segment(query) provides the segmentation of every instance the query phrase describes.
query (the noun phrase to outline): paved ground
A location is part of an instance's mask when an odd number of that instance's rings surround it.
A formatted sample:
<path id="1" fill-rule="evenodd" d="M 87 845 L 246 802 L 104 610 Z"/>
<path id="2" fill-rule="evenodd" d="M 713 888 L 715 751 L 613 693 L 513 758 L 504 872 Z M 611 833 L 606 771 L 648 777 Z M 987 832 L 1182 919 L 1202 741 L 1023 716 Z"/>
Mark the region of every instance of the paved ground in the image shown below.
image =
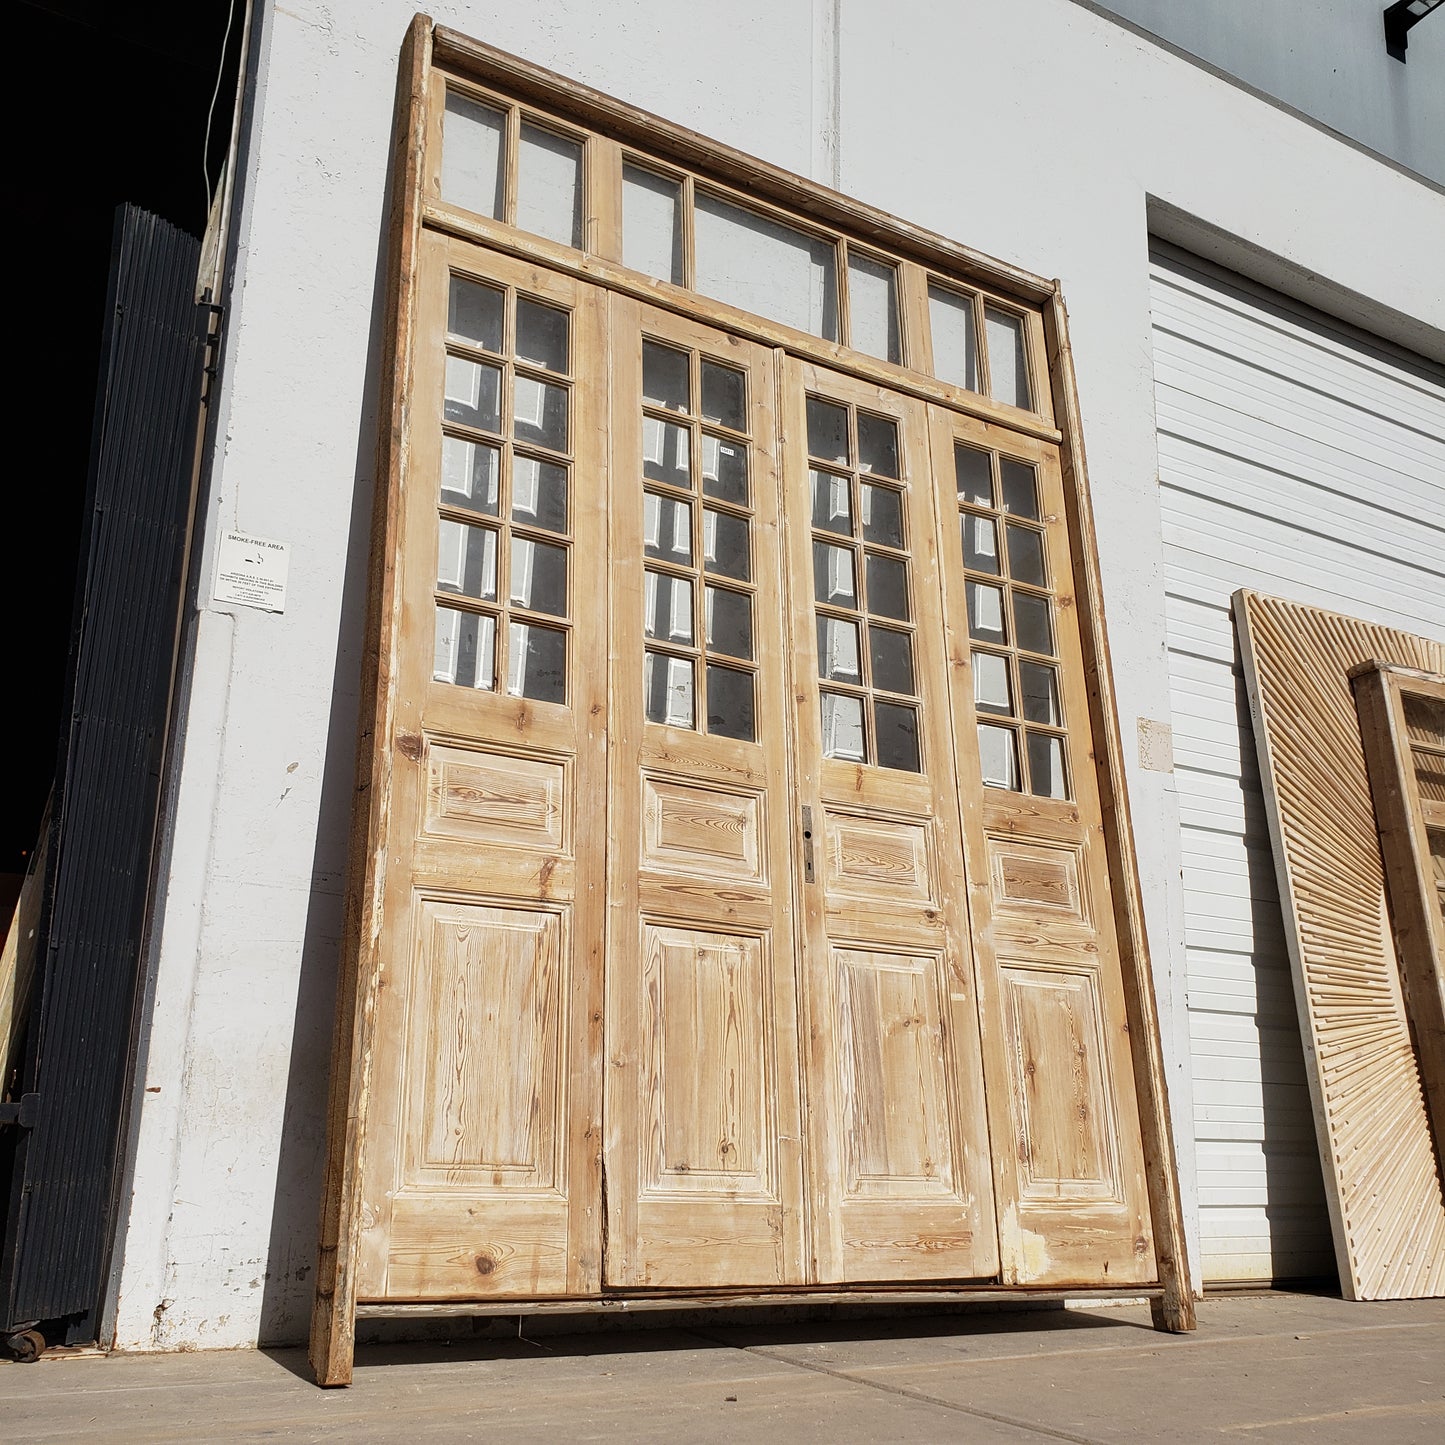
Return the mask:
<path id="1" fill-rule="evenodd" d="M 1144 1308 L 901 1316 L 793 1324 L 724 1324 L 719 1316 L 702 1325 L 474 1341 L 458 1345 L 371 1345 L 359 1351 L 354 1386 L 324 1393 L 311 1385 L 301 1351 L 42 1359 L 38 1364 L 0 1366 L 0 1437 L 9 1442 L 258 1440 L 607 1442 L 843 1442 L 1238 1441 L 1441 1445 L 1445 1440 L 1445 1301 L 1352 1304 L 1316 1295 L 1274 1294 L 1208 1300 L 1195 1337 L 1154 1334 Z"/>

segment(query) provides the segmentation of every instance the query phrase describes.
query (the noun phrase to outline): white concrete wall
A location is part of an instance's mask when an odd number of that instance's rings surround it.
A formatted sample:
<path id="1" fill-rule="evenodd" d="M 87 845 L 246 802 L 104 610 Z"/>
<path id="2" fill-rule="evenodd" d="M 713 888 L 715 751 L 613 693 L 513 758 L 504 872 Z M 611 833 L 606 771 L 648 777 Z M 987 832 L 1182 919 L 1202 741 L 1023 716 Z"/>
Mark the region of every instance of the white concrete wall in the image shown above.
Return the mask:
<path id="1" fill-rule="evenodd" d="M 232 1346 L 301 1337 L 310 1303 L 331 1016 L 351 780 L 369 521 L 379 252 L 397 49 L 412 10 L 409 0 L 295 1 L 268 13 L 256 133 L 246 185 L 209 537 L 232 525 L 292 543 L 291 592 L 285 616 L 207 606 L 199 633 L 117 1322 L 121 1348 Z M 1152 197 L 1284 259 L 1292 275 L 1326 277 L 1363 314 L 1405 313 L 1445 329 L 1445 309 L 1426 239 L 1445 236 L 1442 196 L 1066 0 L 611 0 L 436 4 L 436 19 L 1039 273 L 1062 277 L 1071 313 L 1124 727 L 1170 717 L 1152 401 L 1146 205 Z M 1176 802 L 1169 774 L 1135 769 L 1131 782 L 1183 1157 L 1185 1198 L 1193 1199 Z"/>

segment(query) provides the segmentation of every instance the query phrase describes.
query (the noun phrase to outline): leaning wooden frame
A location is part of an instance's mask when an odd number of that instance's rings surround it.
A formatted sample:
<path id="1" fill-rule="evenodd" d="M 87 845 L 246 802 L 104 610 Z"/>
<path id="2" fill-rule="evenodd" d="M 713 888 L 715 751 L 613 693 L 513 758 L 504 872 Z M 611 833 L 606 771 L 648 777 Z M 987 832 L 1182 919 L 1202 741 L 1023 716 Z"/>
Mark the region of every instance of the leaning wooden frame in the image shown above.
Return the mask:
<path id="1" fill-rule="evenodd" d="M 722 1304 L 763 1301 L 942 1301 L 1056 1297 L 1065 1295 L 1145 1295 L 1151 1299 L 1157 1326 L 1178 1331 L 1195 1326 L 1168 1108 L 1168 1100 L 1103 613 L 1102 589 L 1066 318 L 1058 287 L 416 17 L 403 43 L 393 143 L 385 357 L 380 386 L 380 423 L 365 672 L 362 680 L 363 717 L 358 748 L 356 800 L 328 1119 L 328 1154 L 320 1224 L 320 1258 L 310 1352 L 317 1378 L 324 1385 L 347 1384 L 357 1316 L 507 1314 L 577 1309 Z M 627 1184 L 627 1168 L 636 1168 L 638 1131 L 658 1119 L 603 1119 L 599 1102 L 578 1104 L 570 1142 L 555 1145 L 562 1175 L 530 1176 L 535 1207 L 516 1216 L 533 1220 L 536 1230 L 562 1230 L 531 1264 L 532 1289 L 511 1282 L 519 1264 L 505 1250 L 464 1249 L 465 1258 L 397 1263 L 386 1291 L 362 1286 L 379 1275 L 373 1253 L 363 1262 L 363 1234 L 375 1234 L 375 1214 L 391 1208 L 390 1195 L 364 1197 L 369 1148 L 397 1152 L 398 1116 L 389 1098 L 400 1086 L 394 1069 L 379 1083 L 376 1062 L 379 1015 L 395 1021 L 397 991 L 407 993 L 405 970 L 387 929 L 398 927 L 387 913 L 410 885 L 401 861 L 414 840 L 410 824 L 397 824 L 396 806 L 424 810 L 434 822 L 446 806 L 445 761 L 460 754 L 448 740 L 458 734 L 437 729 L 436 738 L 421 724 L 402 677 L 406 637 L 417 647 L 418 615 L 401 578 L 407 516 L 428 519 L 435 537 L 436 504 L 421 493 L 432 481 L 411 479 L 415 447 L 435 444 L 421 435 L 417 388 L 430 398 L 440 394 L 437 357 L 421 346 L 421 333 L 438 334 L 435 318 L 446 311 L 445 275 L 476 277 L 515 322 L 516 307 L 571 307 L 577 355 L 622 355 L 608 352 L 608 325 L 646 327 L 654 345 L 682 348 L 716 376 L 720 363 L 708 359 L 726 353 L 736 365 L 755 371 L 753 386 L 759 399 L 741 426 L 753 438 L 757 510 L 733 517 L 765 534 L 776 535 L 780 495 L 763 484 L 800 473 L 806 477 L 809 453 L 799 435 L 806 387 L 808 403 L 823 402 L 839 415 L 895 426 L 915 454 L 973 458 L 992 479 L 983 486 L 994 488 L 1002 466 L 1026 468 L 1038 520 L 1015 522 L 1002 501 L 993 510 L 974 498 L 978 510 L 959 514 L 997 539 L 1014 526 L 1037 551 L 1038 580 L 1017 580 L 1014 591 L 1054 607 L 1057 671 L 1076 738 L 1071 765 L 1065 750 L 1074 734 L 1062 731 L 1058 697 L 1038 729 L 1024 729 L 1025 714 L 1013 725 L 1009 747 L 1039 738 L 1039 749 L 1027 759 L 1031 780 L 1035 767 L 1053 767 L 1055 782 L 1023 795 L 1023 761 L 1015 756 L 1014 794 L 959 781 L 951 771 L 954 756 L 979 767 L 976 733 L 956 721 L 951 733 L 924 709 L 926 739 L 916 733 L 912 761 L 892 763 L 913 771 L 888 774 L 894 781 L 881 788 L 865 766 L 843 767 L 830 759 L 864 754 L 828 753 L 814 767 L 807 790 L 793 779 L 793 753 L 778 754 L 788 785 L 767 793 L 768 783 L 735 761 L 742 754 L 728 739 L 648 725 L 652 735 L 672 741 L 652 753 L 638 740 L 647 730 L 618 723 L 636 777 L 639 768 L 647 792 L 645 816 L 626 767 L 613 767 L 610 782 L 578 792 L 591 807 L 616 799 L 620 816 L 655 833 L 670 801 L 687 793 L 690 808 L 705 794 L 691 780 L 669 782 L 663 772 L 687 748 L 700 767 L 737 769 L 723 790 L 706 795 L 707 826 L 742 829 L 755 849 L 778 846 L 776 867 L 752 858 L 758 886 L 735 888 L 717 918 L 731 917 L 733 933 L 708 956 L 723 959 L 719 967 L 756 981 L 755 1019 L 781 1027 L 776 1000 L 784 997 L 795 958 L 772 970 L 765 916 L 786 921 L 796 911 L 798 933 L 821 940 L 861 978 L 880 989 L 878 957 L 890 964 L 895 981 L 921 960 L 944 971 L 911 986 L 924 1002 L 902 1007 L 904 1028 L 923 1025 L 910 1037 L 923 1070 L 945 1068 L 926 1052 L 947 1042 L 948 1066 L 961 1076 L 980 1065 L 961 1060 L 969 1038 L 981 1038 L 924 1006 L 937 978 L 948 978 L 951 1004 L 977 993 L 984 1000 L 986 1017 L 971 1027 L 979 1031 L 997 1083 L 1005 1073 L 1013 1080 L 1013 1106 L 1001 1097 L 991 1098 L 982 1151 L 990 1157 L 972 1183 L 951 1178 L 944 1163 L 925 1161 L 925 1174 L 909 1186 L 921 1197 L 927 1194 L 936 1220 L 958 1201 L 959 1220 L 996 1192 L 1007 1222 L 988 1223 L 975 1247 L 975 1232 L 958 1224 L 957 1259 L 974 1261 L 983 1272 L 918 1266 L 900 1245 L 868 1251 L 864 1240 L 879 1213 L 826 1177 L 838 1162 L 837 1139 L 817 1143 L 828 1126 L 816 1126 L 810 1147 L 817 1198 L 770 1205 L 786 1183 L 792 1189 L 803 1170 L 798 1139 L 759 1154 L 751 1195 L 734 1183 L 711 1205 L 720 1220 L 744 1221 L 750 1200 L 765 1204 L 754 1225 L 738 1222 L 763 1242 L 757 1277 L 733 1281 L 710 1272 L 697 1246 L 665 1252 L 661 1263 L 627 1255 L 626 1242 L 616 1236 L 636 1224 L 635 1193 L 625 1205 L 610 1197 L 618 1192 L 617 1180 L 602 1189 L 602 1159 L 605 1148 L 619 1148 L 633 1161 L 618 1178 Z M 846 273 L 849 254 L 886 269 L 895 278 L 900 344 L 896 361 L 864 355 L 853 348 L 701 296 L 622 265 L 622 178 L 624 165 L 642 161 L 675 175 L 689 200 L 696 181 L 762 219 L 820 236 L 835 246 Z M 456 206 L 441 196 L 439 130 L 449 85 L 479 104 L 511 109 L 509 141 L 516 156 L 517 114 L 586 143 L 577 248 L 516 229 L 513 225 Z M 635 927 L 638 902 L 656 882 L 640 877 L 635 861 L 584 877 L 576 857 L 544 858 L 528 895 L 548 904 L 528 925 L 529 937 L 565 937 L 578 917 L 597 936 L 574 943 L 585 965 L 567 974 L 564 962 L 551 987 L 549 1026 L 567 1009 L 575 1030 L 574 1055 L 601 1074 L 604 1029 L 602 915 L 595 909 L 610 896 L 608 929 Z M 952 499 L 940 502 L 936 482 L 911 497 L 906 476 L 892 487 L 861 463 L 831 479 L 842 488 L 865 489 L 870 497 L 896 493 L 917 515 L 908 525 L 917 538 L 910 555 L 875 551 L 885 564 L 913 568 L 915 603 L 920 611 L 932 596 L 923 584 L 937 585 L 949 603 L 936 638 L 917 632 L 919 682 L 907 685 L 926 691 L 922 673 L 932 666 L 930 687 L 953 698 L 955 686 L 967 687 L 968 704 L 939 707 L 938 716 L 970 717 L 974 686 L 961 614 L 964 574 L 956 557 L 938 573 L 938 548 L 924 528 L 935 515 L 955 516 Z M 984 314 L 1013 328 L 1029 379 L 1010 405 L 928 374 L 932 369 L 929 308 L 940 291 L 962 297 L 980 343 L 979 380 L 981 390 L 989 384 Z M 1024 1035 L 1054 1038 L 1058 1048 L 1080 1059 L 1090 1093 L 1076 1102 L 1079 1116 L 1101 1115 L 1071 1126 L 1087 1140 L 1059 1143 L 1054 1178 L 1037 1160 L 1033 1195 L 1014 1176 L 1028 1165 L 1027 1121 L 1018 1123 L 1019 1092 L 1035 1088 L 1035 1064 L 1046 1075 L 1048 1060 L 1024 1055 L 1038 1046 L 1021 1042 Z M 575 807 L 547 789 L 574 777 L 571 762 L 550 769 L 545 750 L 539 752 L 514 740 L 496 744 L 488 777 L 511 758 L 538 811 L 513 828 L 513 837 L 547 835 L 566 855 L 573 835 Z M 841 902 L 804 888 L 815 877 L 812 818 L 819 822 L 823 872 L 843 866 L 838 862 L 851 846 L 889 848 L 887 867 L 906 880 L 897 896 L 868 892 L 879 884 L 866 867 L 853 874 L 854 893 Z M 491 928 L 517 932 L 514 897 L 496 884 L 486 905 L 452 902 L 458 895 L 434 877 L 426 925 L 456 935 Z M 720 938 L 724 924 L 696 911 L 655 909 L 663 922 L 654 928 L 647 959 L 623 949 L 636 982 L 654 986 L 669 966 L 667 949 L 692 946 L 682 925 L 691 916 L 702 931 L 697 937 Z M 609 454 L 595 434 L 615 423 L 619 436 L 635 439 L 623 407 L 609 394 L 606 407 L 577 392 L 574 451 L 568 455 L 606 472 Z M 631 589 L 642 577 L 623 545 L 637 542 L 627 521 L 575 501 L 571 535 L 583 524 L 610 533 L 605 546 L 593 539 L 616 563 L 619 590 Z M 798 718 L 763 718 L 784 730 L 783 743 L 805 732 L 804 697 L 811 697 L 815 720 L 817 656 L 810 651 L 811 621 L 793 659 Z M 700 1194 L 689 1194 L 688 1164 L 675 1168 L 665 1189 L 652 1191 L 657 1220 L 697 1215 L 706 1203 Z M 881 903 L 897 909 L 898 929 L 917 935 L 899 964 L 886 953 L 867 953 Z M 526 379 L 535 391 L 549 384 L 534 358 L 489 359 L 502 345 L 489 343 L 479 362 L 461 358 L 474 369 L 485 364 L 499 376 Z M 1085 1225 L 1106 1216 L 1124 1249 L 1122 1257 L 1099 1246 L 1104 1274 L 1098 1279 L 1088 1269 Z M 606 778 L 608 740 L 576 733 L 576 777 Z M 804 1095 L 822 1077 L 806 1049 L 792 1065 L 795 1076 L 771 1102 L 784 1119 L 798 1116 L 796 1069 L 806 1076 Z M 605 599 L 609 566 L 575 561 L 577 599 L 584 608 Z M 794 1003 L 796 1029 L 811 1021 L 814 1054 L 832 1026 L 833 1014 L 815 1000 Z M 523 686 L 503 710 L 519 730 L 537 726 L 545 731 L 546 706 L 528 704 Z M 765 702 L 770 695 L 761 670 L 766 649 L 797 631 L 776 617 L 761 619 L 775 630 L 759 632 L 759 660 L 752 665 Z M 946 1153 L 957 1145 L 962 1158 L 979 1142 L 962 1139 L 957 1119 L 948 1112 L 940 1134 L 918 1145 Z M 591 716 L 604 716 L 609 697 L 600 675 L 576 686 L 574 705 L 591 700 Z M 618 1078 L 636 1067 L 637 1041 L 607 1046 L 607 1062 Z M 948 1084 L 953 1110 L 966 1112 L 981 1096 L 981 1081 Z M 950 786 L 960 789 L 964 834 L 936 806 Z M 1001 676 L 1018 680 L 1023 663 L 1005 647 L 1001 628 L 996 662 Z M 698 855 L 652 838 L 659 856 L 692 857 L 693 876 L 685 892 L 706 892 L 696 886 Z M 984 966 L 976 933 L 1008 948 L 1011 957 Z M 1074 1171 L 1087 1175 L 1091 1167 L 1101 1176 L 1080 1181 L 1069 1179 L 1064 1153 L 1094 1150 Z M 711 658 L 693 649 L 675 653 L 679 665 L 712 673 Z M 483 621 L 502 637 L 507 631 L 505 594 Z M 567 1087 L 567 1064 L 546 1064 L 552 1097 Z M 1013 907 L 1019 921 L 1010 922 L 1011 888 L 1043 901 L 1034 909 Z M 572 647 L 581 647 L 592 621 L 574 607 Z M 1028 591 L 1046 582 L 1042 549 L 1047 546 L 1058 567 L 1052 590 Z M 478 836 L 474 818 L 451 818 L 452 839 Z M 558 1191 L 557 1177 L 570 1177 L 572 1200 L 542 1218 L 544 1194 L 548 1210 L 566 1191 Z M 901 798 L 914 797 L 922 824 L 907 820 L 889 790 Z M 797 843 L 789 838 L 788 814 L 805 797 Z M 760 579 L 771 563 L 749 578 L 758 612 L 766 610 Z M 836 800 L 844 787 L 855 788 L 861 800 L 850 813 Z M 934 777 L 925 787 L 916 750 L 923 742 Z M 857 695 L 858 706 L 885 706 L 840 682 L 838 697 Z M 1050 1020 L 1076 1008 L 1060 1035 L 1047 1034 Z M 505 546 L 505 521 L 491 525 L 494 546 Z M 635 361 L 616 362 L 616 370 L 636 382 Z M 515 215 L 515 181 L 499 211 Z M 917 842 L 919 851 L 906 857 L 896 851 L 900 840 Z M 607 832 L 594 815 L 580 819 L 584 830 Z M 605 1242 L 619 1262 L 604 1269 L 600 1256 Z M 1078 1182 L 1084 1203 L 1071 1205 L 1067 1186 Z M 1104 962 L 1106 978 L 1093 963 L 1079 964 L 1080 951 Z M 792 588 L 799 584 L 798 544 L 793 548 Z M 611 625 L 613 654 L 626 619 Z M 835 1227 L 846 1206 L 857 1224 Z M 433 1177 L 459 1177 L 477 1161 Z M 425 787 L 412 776 L 421 765 L 429 769 Z M 1029 827 L 1041 827 L 1038 846 L 1030 842 Z M 846 318 L 847 291 L 840 289 L 840 312 Z M 859 824 L 851 844 L 843 824 Z M 542 1009 L 533 993 L 516 996 Z M 776 898 L 762 885 L 777 878 Z M 843 942 L 827 945 L 831 926 Z M 792 922 L 784 922 L 781 938 L 791 937 Z M 512 632 L 528 630 L 528 613 Z M 895 629 L 886 634 L 896 640 L 910 635 Z M 510 1005 L 492 1000 L 493 1014 Z M 876 930 L 872 947 L 886 949 Z M 431 583 L 426 584 L 425 605 L 430 610 Z M 507 947 L 539 948 L 542 945 L 508 943 Z M 1098 916 L 1092 916 L 1090 898 L 1098 901 Z M 903 532 L 887 545 L 902 547 Z M 877 804 L 871 814 L 863 807 L 872 798 Z"/>

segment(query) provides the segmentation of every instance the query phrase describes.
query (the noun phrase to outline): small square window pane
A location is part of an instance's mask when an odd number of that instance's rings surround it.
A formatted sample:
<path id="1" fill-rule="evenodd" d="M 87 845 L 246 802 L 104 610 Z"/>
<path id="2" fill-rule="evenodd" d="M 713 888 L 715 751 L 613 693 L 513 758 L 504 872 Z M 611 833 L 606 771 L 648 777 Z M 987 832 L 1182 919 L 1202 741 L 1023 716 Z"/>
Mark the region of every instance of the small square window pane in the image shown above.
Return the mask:
<path id="1" fill-rule="evenodd" d="M 989 357 L 990 391 L 995 400 L 1026 409 L 1032 406 L 1023 318 L 1013 313 L 985 306 L 985 325 Z"/>
<path id="2" fill-rule="evenodd" d="M 1010 575 L 1013 580 L 1043 587 L 1046 583 L 1043 535 L 1031 528 L 1010 522 L 1006 528 Z"/>
<path id="3" fill-rule="evenodd" d="M 446 360 L 444 414 L 445 420 L 496 433 L 500 430 L 501 370 L 496 367 L 479 363 L 463 357 L 449 355 Z"/>
<path id="4" fill-rule="evenodd" d="M 747 444 L 704 432 L 702 439 L 702 467 L 703 489 L 706 496 L 745 505 L 749 498 Z"/>
<path id="5" fill-rule="evenodd" d="M 686 413 L 691 410 L 690 401 L 689 359 L 688 353 L 650 341 L 643 341 L 643 399 L 646 404 L 662 409 Z"/>
<path id="6" fill-rule="evenodd" d="M 693 641 L 693 583 L 687 579 L 649 570 L 645 574 L 644 599 L 644 634 L 650 639 L 691 645 Z"/>
<path id="7" fill-rule="evenodd" d="M 975 640 L 988 642 L 1003 643 L 1007 641 L 1003 613 L 1003 592 L 1001 588 L 976 581 L 969 581 L 966 586 L 967 605 L 970 636 Z"/>
<path id="8" fill-rule="evenodd" d="M 750 672 L 709 663 L 706 670 L 707 682 L 707 729 L 710 734 L 748 741 L 755 741 L 754 677 Z"/>
<path id="9" fill-rule="evenodd" d="M 812 494 L 812 524 L 814 528 L 846 536 L 852 535 L 852 523 L 849 478 L 811 469 L 810 478 Z"/>
<path id="10" fill-rule="evenodd" d="M 695 708 L 694 665 L 691 659 L 647 651 L 644 660 L 644 690 L 646 717 L 649 722 L 691 729 L 695 726 Z"/>
<path id="11" fill-rule="evenodd" d="M 974 392 L 978 390 L 978 367 L 977 346 L 972 298 L 934 285 L 928 287 L 929 310 L 935 376 Z"/>
<path id="12" fill-rule="evenodd" d="M 684 501 L 648 492 L 644 494 L 644 543 L 647 556 L 681 564 L 690 564 L 692 560 L 692 506 Z"/>
<path id="13" fill-rule="evenodd" d="M 565 702 L 566 634 L 561 629 L 511 621 L 508 634 L 508 693 L 515 696 L 555 703 Z"/>
<path id="14" fill-rule="evenodd" d="M 1421 694 L 1401 692 L 1401 701 L 1403 709 L 1406 735 L 1411 742 L 1437 747 L 1445 747 L 1445 702 Z"/>
<path id="15" fill-rule="evenodd" d="M 1003 509 L 1014 516 L 1034 520 L 1040 520 L 1036 475 L 1033 465 L 1008 458 L 1000 458 L 1000 476 L 1003 499 Z"/>
<path id="16" fill-rule="evenodd" d="M 441 499 L 445 504 L 483 514 L 497 515 L 499 503 L 500 453 L 498 448 L 460 438 L 444 436 L 442 447 Z"/>
<path id="17" fill-rule="evenodd" d="M 566 451 L 568 439 L 568 393 L 565 388 L 516 373 L 514 380 L 514 408 L 513 433 L 516 439 L 558 451 Z"/>
<path id="18" fill-rule="evenodd" d="M 516 355 L 525 362 L 530 362 L 554 372 L 565 373 L 568 369 L 568 343 L 569 319 L 567 311 L 519 296 L 517 302 L 517 334 Z"/>
<path id="19" fill-rule="evenodd" d="M 858 600 L 855 571 L 854 554 L 849 548 L 835 546 L 815 540 L 813 544 L 813 554 L 815 585 L 815 600 L 844 608 L 856 608 Z"/>
<path id="20" fill-rule="evenodd" d="M 580 206 L 582 149 L 580 143 L 524 122 L 521 127 L 518 163 L 517 212 L 516 224 L 519 228 L 573 247 L 580 247 L 582 243 Z"/>
<path id="21" fill-rule="evenodd" d="M 1008 660 L 1004 657 L 990 653 L 976 651 L 971 655 L 974 679 L 975 705 L 978 711 L 1002 715 L 1012 715 L 1013 709 Z"/>
<path id="22" fill-rule="evenodd" d="M 745 408 L 746 389 L 744 374 L 737 369 L 704 359 L 701 364 L 702 419 L 741 432 L 747 430 Z"/>
<path id="23" fill-rule="evenodd" d="M 851 457 L 848 433 L 848 421 L 846 408 L 814 397 L 808 397 L 806 404 L 808 451 L 811 456 L 827 461 L 848 465 Z"/>
<path id="24" fill-rule="evenodd" d="M 1019 673 L 1023 715 L 1026 721 L 1054 726 L 1063 726 L 1056 668 L 1025 660 L 1019 660 Z"/>
<path id="25" fill-rule="evenodd" d="M 497 600 L 497 532 L 491 528 L 475 527 L 441 517 L 438 527 L 437 589 L 483 600 Z"/>
<path id="26" fill-rule="evenodd" d="M 1068 798 L 1068 787 L 1065 766 L 1064 741 L 1059 737 L 1030 730 L 1027 734 L 1027 746 L 1030 792 L 1037 796 L 1059 799 Z"/>
<path id="27" fill-rule="evenodd" d="M 910 614 L 908 593 L 906 564 L 901 560 L 869 552 L 866 556 L 867 611 L 876 616 L 907 620 Z"/>
<path id="28" fill-rule="evenodd" d="M 567 532 L 567 468 L 560 465 L 514 454 L 512 500 L 512 518 L 520 523 L 559 533 Z"/>
<path id="29" fill-rule="evenodd" d="M 441 193 L 446 202 L 497 220 L 503 219 L 504 187 L 505 117 L 501 111 L 448 91 L 444 123 Z"/>
<path id="30" fill-rule="evenodd" d="M 866 760 L 866 747 L 863 714 L 863 700 L 856 696 L 822 692 L 821 697 L 821 717 L 823 749 L 825 756 L 860 762 Z"/>
<path id="31" fill-rule="evenodd" d="M 705 590 L 705 610 L 706 644 L 709 650 L 745 660 L 753 659 L 752 599 L 747 594 L 709 585 Z"/>
<path id="32" fill-rule="evenodd" d="M 643 473 L 648 480 L 666 483 L 681 489 L 691 489 L 690 451 L 690 428 L 649 416 L 643 416 Z"/>
<path id="33" fill-rule="evenodd" d="M 900 477 L 897 424 L 890 418 L 876 416 L 860 411 L 857 418 L 859 458 L 859 470 L 891 478 Z"/>
<path id="34" fill-rule="evenodd" d="M 556 616 L 565 616 L 567 609 L 567 550 L 563 547 L 513 536 L 511 550 L 510 600 L 515 605 Z"/>
<path id="35" fill-rule="evenodd" d="M 974 571 L 995 575 L 1001 573 L 996 522 L 990 518 L 963 511 L 960 515 L 960 524 L 964 562 L 966 567 Z"/>
<path id="36" fill-rule="evenodd" d="M 1020 791 L 1016 732 L 1012 729 L 992 724 L 979 724 L 977 730 L 983 783 L 987 786 Z"/>
<path id="37" fill-rule="evenodd" d="M 704 563 L 706 572 L 748 582 L 751 576 L 747 519 L 705 508 L 703 517 L 704 531 Z"/>
<path id="38" fill-rule="evenodd" d="M 680 182 L 630 164 L 623 165 L 623 263 L 628 267 L 676 285 L 684 285 L 682 211 Z"/>
<path id="39" fill-rule="evenodd" d="M 968 505 L 990 508 L 995 507 L 991 461 L 991 453 L 961 444 L 955 444 L 954 452 L 957 490 L 960 501 Z"/>
<path id="40" fill-rule="evenodd" d="M 1049 598 L 1016 591 L 1012 592 L 1015 629 L 1015 645 L 1021 649 L 1046 655 L 1054 655 Z"/>
<path id="41" fill-rule="evenodd" d="M 850 251 L 848 271 L 850 332 L 850 345 L 855 349 L 897 364 L 901 362 L 899 315 L 895 267 Z"/>
<path id="42" fill-rule="evenodd" d="M 856 622 L 819 614 L 816 621 L 818 656 L 818 670 L 820 678 L 858 684 L 862 681 L 860 665 L 859 626 Z"/>
<path id="43" fill-rule="evenodd" d="M 433 678 L 437 681 L 488 691 L 495 690 L 495 673 L 496 620 L 493 616 L 463 612 L 451 607 L 438 606 L 436 613 Z"/>
<path id="44" fill-rule="evenodd" d="M 860 502 L 863 537 L 867 541 L 901 549 L 904 545 L 902 494 L 892 488 L 864 483 L 860 485 Z"/>
<path id="45" fill-rule="evenodd" d="M 463 277 L 453 276 L 450 282 L 447 331 L 448 336 L 497 354 L 502 351 L 504 296 L 501 291 L 491 286 L 482 285 Z"/>
<path id="46" fill-rule="evenodd" d="M 912 707 L 877 700 L 874 705 L 877 760 L 878 766 L 913 772 L 920 772 L 917 710 Z"/>
<path id="47" fill-rule="evenodd" d="M 870 624 L 868 628 L 872 687 L 886 691 L 911 696 L 915 693 L 911 636 L 907 633 Z"/>

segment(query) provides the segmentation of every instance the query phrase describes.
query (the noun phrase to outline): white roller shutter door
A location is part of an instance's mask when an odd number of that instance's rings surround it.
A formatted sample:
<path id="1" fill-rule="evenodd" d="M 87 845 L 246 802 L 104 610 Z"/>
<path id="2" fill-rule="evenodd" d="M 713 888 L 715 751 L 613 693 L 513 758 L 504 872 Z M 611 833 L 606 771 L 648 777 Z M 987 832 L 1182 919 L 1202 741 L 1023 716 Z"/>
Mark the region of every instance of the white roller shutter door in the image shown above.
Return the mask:
<path id="1" fill-rule="evenodd" d="M 1176 780 L 1181 814 L 1188 990 L 1203 1265 L 1206 1282 L 1332 1275 L 1334 1260 L 1265 816 L 1229 609 L 1231 593 L 1246 586 L 1417 632 L 1445 637 L 1445 369 L 1396 350 L 1182 252 L 1158 244 L 1151 252 L 1154 366 L 1165 556 Z"/>

